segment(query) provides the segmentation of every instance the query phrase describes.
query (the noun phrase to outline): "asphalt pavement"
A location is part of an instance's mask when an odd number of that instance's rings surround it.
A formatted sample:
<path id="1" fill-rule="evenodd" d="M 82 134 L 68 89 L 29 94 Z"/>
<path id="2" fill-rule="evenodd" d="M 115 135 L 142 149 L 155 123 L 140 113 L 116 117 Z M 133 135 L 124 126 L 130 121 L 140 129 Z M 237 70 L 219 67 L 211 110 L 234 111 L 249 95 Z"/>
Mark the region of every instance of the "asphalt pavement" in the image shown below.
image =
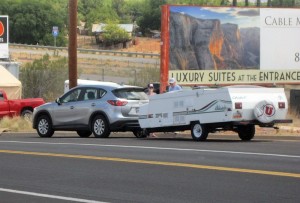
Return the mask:
<path id="1" fill-rule="evenodd" d="M 112 133 L 108 139 L 86 138 L 79 138 L 76 133 L 68 132 L 56 132 L 52 138 L 40 138 L 35 132 L 23 133 L 5 132 L 0 137 L 0 194 L 2 202 L 125 202 L 250 202 L 299 202 L 300 196 L 299 190 L 300 184 L 300 136 L 289 136 L 259 135 L 249 142 L 240 141 L 236 134 L 219 134 L 209 136 L 207 142 L 194 142 L 188 133 L 159 133 L 157 138 L 135 138 L 132 133 Z"/>

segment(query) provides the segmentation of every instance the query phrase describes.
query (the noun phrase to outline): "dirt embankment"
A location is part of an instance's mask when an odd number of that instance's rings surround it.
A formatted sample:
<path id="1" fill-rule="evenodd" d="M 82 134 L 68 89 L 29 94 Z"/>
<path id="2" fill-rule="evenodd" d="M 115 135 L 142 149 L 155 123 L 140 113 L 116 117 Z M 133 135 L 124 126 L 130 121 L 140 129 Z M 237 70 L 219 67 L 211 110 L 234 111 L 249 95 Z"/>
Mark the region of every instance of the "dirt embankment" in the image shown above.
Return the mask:
<path id="1" fill-rule="evenodd" d="M 132 52 L 136 52 L 153 53 L 160 53 L 160 39 L 147 38 L 139 37 L 135 39 L 135 45 L 132 46 L 126 49 L 122 49 L 122 51 Z"/>

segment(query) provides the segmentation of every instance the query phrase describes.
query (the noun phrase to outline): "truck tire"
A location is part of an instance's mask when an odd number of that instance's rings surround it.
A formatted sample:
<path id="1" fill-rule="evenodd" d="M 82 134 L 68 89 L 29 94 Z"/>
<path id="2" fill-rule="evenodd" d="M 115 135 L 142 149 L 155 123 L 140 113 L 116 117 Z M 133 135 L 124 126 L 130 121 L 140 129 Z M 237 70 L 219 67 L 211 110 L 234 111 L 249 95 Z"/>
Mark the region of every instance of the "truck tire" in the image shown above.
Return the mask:
<path id="1" fill-rule="evenodd" d="M 240 139 L 244 141 L 248 141 L 252 139 L 253 139 L 253 138 L 255 134 L 255 126 L 253 125 L 247 125 L 243 126 L 238 126 L 237 131 Z"/>
<path id="2" fill-rule="evenodd" d="M 191 134 L 194 141 L 205 141 L 207 139 L 208 135 L 207 125 L 206 127 L 205 125 L 198 123 L 200 122 L 195 122 L 191 124 Z"/>
<path id="3" fill-rule="evenodd" d="M 77 133 L 80 137 L 84 138 L 91 137 L 89 136 L 93 133 L 91 131 L 85 130 L 78 130 Z"/>
<path id="4" fill-rule="evenodd" d="M 256 104 L 255 108 L 254 109 L 254 113 L 255 117 L 259 122 L 264 123 L 268 123 L 272 122 L 275 118 L 276 114 L 276 109 L 272 102 L 267 100 L 263 100 Z"/>
<path id="5" fill-rule="evenodd" d="M 32 119 L 32 116 L 33 112 L 31 110 L 27 109 L 23 110 L 21 113 L 21 117 L 22 117 L 26 120 L 30 121 L 31 123 Z"/>
<path id="6" fill-rule="evenodd" d="M 109 137 L 110 133 L 110 131 L 108 123 L 104 116 L 100 115 L 96 115 L 92 122 L 92 131 L 95 137 L 98 138 L 105 138 Z"/>
<path id="7" fill-rule="evenodd" d="M 52 136 L 54 133 L 54 131 L 52 127 L 52 123 L 50 117 L 46 115 L 42 115 L 37 118 L 37 132 L 40 137 L 52 137 Z"/>

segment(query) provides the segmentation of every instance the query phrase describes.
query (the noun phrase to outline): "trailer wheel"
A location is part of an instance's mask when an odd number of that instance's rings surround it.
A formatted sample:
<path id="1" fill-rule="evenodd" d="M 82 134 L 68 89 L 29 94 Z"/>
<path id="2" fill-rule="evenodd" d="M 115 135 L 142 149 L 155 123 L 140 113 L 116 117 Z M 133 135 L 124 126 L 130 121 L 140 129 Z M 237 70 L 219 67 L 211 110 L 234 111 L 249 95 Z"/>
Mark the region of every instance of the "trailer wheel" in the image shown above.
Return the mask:
<path id="1" fill-rule="evenodd" d="M 253 139 L 253 138 L 255 134 L 255 126 L 253 125 L 246 125 L 244 126 L 238 126 L 237 131 L 239 136 L 241 140 L 245 141 L 249 141 L 249 140 Z"/>
<path id="2" fill-rule="evenodd" d="M 191 129 L 191 134 L 194 141 L 205 141 L 207 139 L 208 135 L 208 133 L 207 126 L 204 125 L 197 122 L 193 123 L 192 122 Z"/>

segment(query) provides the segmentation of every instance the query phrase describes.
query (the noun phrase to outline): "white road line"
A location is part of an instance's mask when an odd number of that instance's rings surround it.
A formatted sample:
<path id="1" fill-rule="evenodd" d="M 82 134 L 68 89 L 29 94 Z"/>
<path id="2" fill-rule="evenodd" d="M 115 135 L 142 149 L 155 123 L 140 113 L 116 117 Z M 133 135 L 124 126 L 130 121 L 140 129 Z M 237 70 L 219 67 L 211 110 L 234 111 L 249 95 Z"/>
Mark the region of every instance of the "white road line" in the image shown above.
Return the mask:
<path id="1" fill-rule="evenodd" d="M 238 154 L 247 155 L 266 156 L 278 157 L 293 158 L 300 158 L 300 156 L 298 155 L 275 154 L 265 153 L 248 152 L 230 151 L 210 150 L 193 149 L 181 148 L 170 148 L 158 147 L 138 146 L 117 145 L 113 145 L 93 144 L 88 144 L 68 143 L 58 143 L 38 142 L 32 142 L 14 141 L 0 141 L 0 143 L 14 143 L 31 144 L 35 144 L 54 145 L 66 145 L 83 146 L 87 146 L 106 147 L 125 148 L 147 149 L 163 150 L 178 151 L 183 151 L 200 152 L 204 152 L 230 154 Z"/>
<path id="2" fill-rule="evenodd" d="M 16 190 L 1 188 L 0 189 L 0 193 L 1 191 L 4 192 L 15 193 L 20 194 L 33 196 L 49 198 L 56 199 L 71 201 L 77 202 L 88 203 L 105 203 L 105 202 L 90 200 L 75 198 L 61 196 L 51 195 L 39 193 L 31 192 Z"/>

